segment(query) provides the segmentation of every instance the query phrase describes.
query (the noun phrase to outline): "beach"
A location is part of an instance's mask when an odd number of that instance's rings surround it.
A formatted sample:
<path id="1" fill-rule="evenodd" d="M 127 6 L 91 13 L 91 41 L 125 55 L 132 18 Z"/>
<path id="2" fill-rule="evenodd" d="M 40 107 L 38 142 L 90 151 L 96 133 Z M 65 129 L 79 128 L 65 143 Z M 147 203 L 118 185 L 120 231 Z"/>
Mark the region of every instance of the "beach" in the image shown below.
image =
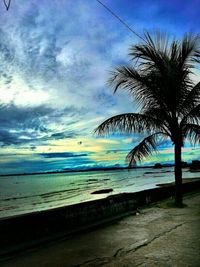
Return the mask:
<path id="1" fill-rule="evenodd" d="M 165 168 L 156 169 L 150 168 L 141 168 L 129 170 L 91 171 L 86 172 L 43 174 L 27 175 L 19 176 L 15 175 L 11 176 L 0 177 L 0 186 L 1 190 L 0 201 L 0 218 L 10 217 L 28 213 L 42 211 L 56 208 L 105 198 L 116 194 L 137 192 L 148 189 L 156 188 L 157 184 L 173 182 L 174 180 L 174 167 L 167 167 Z M 183 178 L 195 178 L 200 176 L 200 172 L 192 172 L 187 168 L 183 170 Z M 96 191 L 103 190 L 110 189 L 104 194 L 92 194 Z"/>
<path id="2" fill-rule="evenodd" d="M 29 266 L 52 267 L 65 267 L 80 266 L 85 267 L 104 266 L 108 267 L 121 266 L 131 267 L 138 266 L 171 266 L 184 267 L 189 266 L 198 267 L 200 260 L 200 230 L 199 226 L 200 216 L 200 190 L 184 195 L 184 203 L 187 205 L 183 208 L 175 208 L 172 204 L 172 200 L 168 199 L 151 204 L 139 209 L 135 215 L 130 215 L 117 220 L 107 225 L 66 238 L 49 243 L 41 245 L 27 251 L 19 253 L 12 258 L 5 260 L 0 263 L 2 267 L 25 267 Z"/>
<path id="3" fill-rule="evenodd" d="M 95 195 L 95 198 L 87 201 L 49 208 L 42 210 L 37 210 L 0 218 L 0 233 L 1 237 L 0 252 L 0 258 L 2 258 L 0 265 L 11 261 L 12 258 L 17 260 L 18 255 L 23 255 L 19 257 L 20 265 L 16 265 L 13 261 L 11 266 L 28 266 L 21 261 L 32 251 L 38 251 L 39 255 L 43 252 L 43 248 L 51 246 L 51 244 L 55 244 L 55 251 L 62 240 L 75 240 L 87 233 L 91 233 L 96 229 L 103 229 L 109 225 L 115 225 L 126 217 L 130 217 L 134 221 L 142 214 L 141 210 L 146 206 L 152 205 L 154 208 L 158 206 L 157 202 L 163 200 L 165 204 L 167 197 L 171 203 L 174 201 L 174 182 L 171 176 L 172 172 L 167 169 L 152 170 L 143 170 L 142 174 L 146 177 L 147 183 L 144 183 L 145 179 L 143 179 L 141 184 L 147 189 L 141 190 L 136 186 L 135 192 L 130 192 L 132 187 L 128 187 L 126 192 L 122 190 L 117 193 L 117 190 L 103 189 L 94 190 L 90 188 L 91 195 Z M 182 188 L 184 195 L 193 192 L 200 188 L 200 183 L 199 172 L 192 173 L 187 170 L 183 172 L 189 178 L 184 178 Z M 118 229 L 120 235 L 122 239 L 126 238 L 128 229 Z M 161 204 L 162 208 L 156 210 L 158 217 L 162 216 L 163 207 L 169 209 L 166 205 Z M 131 176 L 127 177 L 121 177 L 124 183 L 131 184 Z M 69 265 L 63 265 L 58 261 L 55 266 L 80 266 L 75 264 Z M 37 266 L 54 266 L 46 259 L 48 263 Z M 73 254 L 77 252 L 73 247 L 68 249 Z M 145 176 L 153 174 L 157 176 L 149 179 Z M 138 235 L 137 229 L 134 229 L 133 236 Z M 148 225 L 144 225 L 143 230 L 148 231 Z M 179 209 L 176 209 L 178 213 L 173 216 L 179 216 Z M 133 177 L 133 181 L 137 181 L 137 177 Z M 30 264 L 36 260 L 31 258 Z M 120 172 L 116 175 L 122 175 L 124 172 Z M 98 266 L 99 263 L 92 265 L 87 266 Z M 97 179 L 94 181 L 91 175 L 91 180 L 96 183 Z M 102 179 L 102 174 L 99 174 L 100 180 Z M 158 179 L 161 175 L 165 179 Z M 142 246 L 146 246 L 147 239 Z M 109 242 L 112 246 L 112 237 Z M 107 234 L 111 237 L 113 235 L 111 230 L 111 234 Z M 109 174 L 105 172 L 104 177 Z M 86 255 L 90 250 L 89 246 Z M 68 254 L 63 263 L 67 260 Z M 185 199 L 189 199 L 188 194 Z M 108 267 L 113 265 L 104 265 Z M 84 181 L 88 183 L 88 179 Z M 147 220 L 144 217 L 144 222 Z M 96 239 L 96 234 L 93 238 Z M 169 176 L 166 180 L 167 174 Z M 141 236 L 144 234 L 141 232 Z M 87 243 L 87 237 L 85 242 Z"/>

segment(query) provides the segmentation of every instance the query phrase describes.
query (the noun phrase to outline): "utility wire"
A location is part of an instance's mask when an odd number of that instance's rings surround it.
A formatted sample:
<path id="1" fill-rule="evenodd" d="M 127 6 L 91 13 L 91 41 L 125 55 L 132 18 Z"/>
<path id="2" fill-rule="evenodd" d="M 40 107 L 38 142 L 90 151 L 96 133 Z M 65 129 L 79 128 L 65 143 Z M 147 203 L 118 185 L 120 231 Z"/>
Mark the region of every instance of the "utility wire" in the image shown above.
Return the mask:
<path id="1" fill-rule="evenodd" d="M 5 6 L 7 11 L 8 11 L 11 3 L 11 0 L 3 0 L 3 2 Z"/>
<path id="2" fill-rule="evenodd" d="M 135 35 L 141 39 L 145 42 L 146 42 L 146 40 L 136 32 L 124 21 L 114 12 L 107 6 L 99 0 L 95 0 L 100 4 L 110 13 L 116 18 L 130 31 Z"/>

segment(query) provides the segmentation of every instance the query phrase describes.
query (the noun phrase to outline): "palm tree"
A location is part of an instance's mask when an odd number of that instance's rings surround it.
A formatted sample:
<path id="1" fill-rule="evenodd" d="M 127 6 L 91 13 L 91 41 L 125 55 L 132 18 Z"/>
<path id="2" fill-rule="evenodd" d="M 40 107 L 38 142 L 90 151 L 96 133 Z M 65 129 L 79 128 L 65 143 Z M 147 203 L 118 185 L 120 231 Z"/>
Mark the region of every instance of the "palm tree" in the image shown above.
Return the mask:
<path id="1" fill-rule="evenodd" d="M 147 133 L 147 136 L 136 146 L 130 151 L 126 158 L 130 167 L 150 155 L 156 150 L 160 138 L 169 138 L 174 146 L 175 174 L 175 204 L 182 207 L 182 180 L 181 151 L 186 138 L 194 143 L 199 142 L 200 138 L 200 83 L 194 84 L 191 76 L 200 58 L 199 36 L 185 35 L 181 41 L 175 39 L 171 40 L 165 35 L 159 33 L 152 37 L 149 33 L 145 33 L 142 44 L 134 45 L 130 48 L 130 54 L 135 66 L 124 66 L 118 67 L 112 72 L 109 82 L 114 88 L 114 93 L 119 89 L 127 90 L 133 98 L 139 105 L 140 109 L 140 113 L 127 113 L 114 116 L 108 119 L 96 128 L 95 132 L 99 135 L 110 134 L 114 132 L 127 133 Z"/>

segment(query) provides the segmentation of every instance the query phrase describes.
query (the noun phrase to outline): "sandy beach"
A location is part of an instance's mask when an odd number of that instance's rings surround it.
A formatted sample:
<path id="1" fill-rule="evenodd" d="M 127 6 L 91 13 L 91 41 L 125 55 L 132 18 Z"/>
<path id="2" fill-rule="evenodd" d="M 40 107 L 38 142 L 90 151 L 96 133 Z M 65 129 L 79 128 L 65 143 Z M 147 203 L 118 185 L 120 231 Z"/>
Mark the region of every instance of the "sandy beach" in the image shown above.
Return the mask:
<path id="1" fill-rule="evenodd" d="M 189 266 L 199 266 L 200 258 L 200 230 L 199 226 L 200 216 L 200 191 L 196 191 L 198 192 L 186 194 L 184 198 L 185 207 L 180 209 L 171 206 L 172 200 L 170 199 L 158 202 L 147 206 L 139 210 L 136 215 L 131 215 L 106 226 L 103 226 L 95 230 L 80 234 L 67 239 L 46 244 L 20 254 L 14 257 L 1 262 L 0 266 L 5 267 L 25 267 L 29 266 L 52 267 L 56 267 L 85 266 L 83 267 L 105 266 L 109 267 L 114 266 L 176 266 L 180 267 Z"/>

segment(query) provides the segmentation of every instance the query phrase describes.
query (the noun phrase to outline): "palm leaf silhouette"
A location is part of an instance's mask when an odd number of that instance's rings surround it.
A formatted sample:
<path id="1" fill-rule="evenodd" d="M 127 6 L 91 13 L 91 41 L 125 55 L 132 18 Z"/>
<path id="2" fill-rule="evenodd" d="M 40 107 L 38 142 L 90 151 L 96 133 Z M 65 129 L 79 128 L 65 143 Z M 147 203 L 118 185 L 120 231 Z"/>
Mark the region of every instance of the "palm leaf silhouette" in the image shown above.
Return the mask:
<path id="1" fill-rule="evenodd" d="M 200 83 L 194 84 L 191 77 L 196 66 L 200 61 L 200 57 L 199 36 L 185 35 L 182 40 L 170 39 L 169 37 L 158 32 L 155 36 L 145 33 L 143 43 L 131 46 L 129 54 L 133 62 L 137 63 L 132 66 L 121 66 L 112 71 L 110 75 L 109 83 L 114 89 L 115 94 L 119 89 L 128 91 L 129 93 L 138 104 L 140 108 L 140 113 L 130 113 L 117 115 L 108 119 L 96 128 L 95 133 L 99 135 L 107 135 L 115 132 L 126 133 L 144 133 L 149 134 L 139 144 L 130 151 L 126 158 L 130 167 L 149 155 L 156 150 L 158 136 L 162 136 L 171 140 L 174 146 L 175 164 L 175 180 L 176 188 L 175 201 L 177 205 L 182 206 L 182 188 L 181 150 L 185 140 L 187 138 L 194 143 L 198 143 L 200 139 Z"/>

